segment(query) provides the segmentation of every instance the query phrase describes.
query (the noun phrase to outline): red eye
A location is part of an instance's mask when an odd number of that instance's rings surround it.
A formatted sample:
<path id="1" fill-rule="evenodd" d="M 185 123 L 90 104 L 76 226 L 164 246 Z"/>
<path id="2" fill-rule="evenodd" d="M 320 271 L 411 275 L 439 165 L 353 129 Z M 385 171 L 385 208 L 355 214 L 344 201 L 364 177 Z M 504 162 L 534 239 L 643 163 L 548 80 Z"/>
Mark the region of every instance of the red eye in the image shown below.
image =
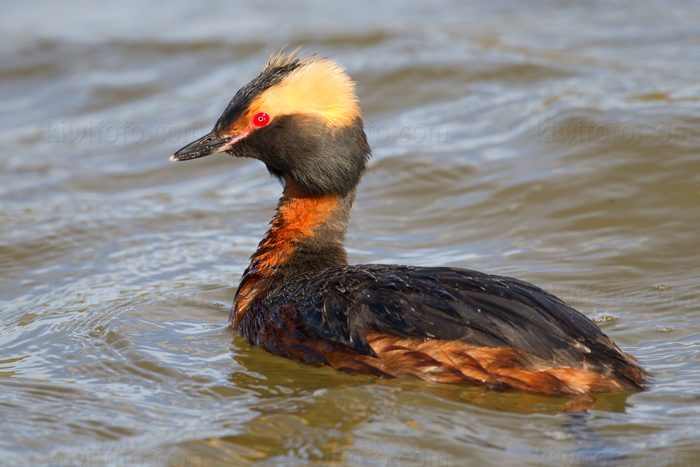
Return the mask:
<path id="1" fill-rule="evenodd" d="M 261 112 L 262 113 L 257 113 L 253 118 L 253 124 L 258 127 L 263 127 L 267 125 L 270 121 L 270 117 L 267 113 Z"/>

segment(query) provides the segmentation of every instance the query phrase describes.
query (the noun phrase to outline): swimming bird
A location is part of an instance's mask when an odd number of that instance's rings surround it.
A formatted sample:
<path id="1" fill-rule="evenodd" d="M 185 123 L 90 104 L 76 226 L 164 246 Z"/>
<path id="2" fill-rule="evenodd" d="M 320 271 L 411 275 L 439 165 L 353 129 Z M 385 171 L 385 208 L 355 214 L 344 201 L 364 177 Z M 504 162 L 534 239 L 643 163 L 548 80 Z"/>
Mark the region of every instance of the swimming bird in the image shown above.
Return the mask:
<path id="1" fill-rule="evenodd" d="M 556 297 L 525 281 L 465 269 L 375 264 L 349 265 L 344 243 L 350 212 L 370 154 L 354 84 L 344 68 L 328 58 L 281 53 L 270 58 L 263 71 L 235 94 L 211 132 L 176 152 L 169 160 L 183 161 L 220 153 L 260 160 L 283 185 L 283 193 L 272 221 L 242 277 L 230 315 L 230 325 L 254 345 L 260 346 L 273 354 L 344 371 L 449 383 L 460 383 L 549 394 L 573 394 L 641 389 L 647 373 L 634 358 L 620 350 L 594 323 Z"/>

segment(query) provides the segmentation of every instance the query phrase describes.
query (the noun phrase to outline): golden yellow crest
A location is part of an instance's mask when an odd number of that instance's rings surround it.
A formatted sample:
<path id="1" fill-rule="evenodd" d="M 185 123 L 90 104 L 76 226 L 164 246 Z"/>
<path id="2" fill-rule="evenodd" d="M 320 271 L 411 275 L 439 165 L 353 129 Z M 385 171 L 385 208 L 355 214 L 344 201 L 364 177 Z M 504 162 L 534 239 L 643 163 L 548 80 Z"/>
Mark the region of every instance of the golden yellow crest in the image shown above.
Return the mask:
<path id="1" fill-rule="evenodd" d="M 319 115 L 326 119 L 329 124 L 335 126 L 349 126 L 360 113 L 357 97 L 355 93 L 355 84 L 346 73 L 345 69 L 330 59 L 314 57 L 300 58 L 300 66 L 279 82 L 256 98 L 250 106 L 250 114 L 261 112 L 268 113 L 273 120 L 276 116 L 298 113 Z M 286 55 L 280 53 L 268 61 L 267 67 L 279 67 L 289 63 L 296 59 L 294 54 Z"/>

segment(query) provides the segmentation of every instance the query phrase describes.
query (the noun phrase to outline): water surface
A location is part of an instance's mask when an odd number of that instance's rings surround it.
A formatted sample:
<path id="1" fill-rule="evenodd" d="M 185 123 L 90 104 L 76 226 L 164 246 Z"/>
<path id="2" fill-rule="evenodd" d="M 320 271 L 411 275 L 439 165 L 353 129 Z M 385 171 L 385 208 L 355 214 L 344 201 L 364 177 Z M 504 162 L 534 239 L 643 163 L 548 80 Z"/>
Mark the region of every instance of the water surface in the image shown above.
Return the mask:
<path id="1" fill-rule="evenodd" d="M 636 465 L 681 466 L 700 465 L 700 288 L 700 149 L 700 8 L 696 2 L 591 2 L 433 2 L 429 5 L 359 2 L 355 6 L 308 2 L 274 6 L 258 3 L 123 2 L 99 6 L 84 1 L 16 3 L 3 9 L 0 54 L 0 358 L 0 465 L 329 465 Z M 272 214 L 280 188 L 260 163 L 221 155 L 181 164 L 168 163 L 170 154 L 209 130 L 235 91 L 260 71 L 267 57 L 284 45 L 339 59 L 356 81 L 374 156 L 359 191 L 347 241 L 351 261 L 467 267 L 521 278 L 549 289 L 595 320 L 624 350 L 638 357 L 655 377 L 645 393 L 600 395 L 586 414 L 564 414 L 569 399 L 349 375 L 273 357 L 234 336 L 224 325 L 237 283 Z"/>

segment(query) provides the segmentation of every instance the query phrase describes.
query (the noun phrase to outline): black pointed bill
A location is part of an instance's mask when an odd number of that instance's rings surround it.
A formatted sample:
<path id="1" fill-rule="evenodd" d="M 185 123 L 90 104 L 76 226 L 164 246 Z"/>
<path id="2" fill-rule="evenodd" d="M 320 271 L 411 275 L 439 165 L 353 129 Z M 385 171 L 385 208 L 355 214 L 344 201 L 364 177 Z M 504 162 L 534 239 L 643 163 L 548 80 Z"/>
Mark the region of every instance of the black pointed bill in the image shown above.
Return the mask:
<path id="1" fill-rule="evenodd" d="M 169 158 L 170 161 L 183 161 L 202 157 L 229 150 L 235 142 L 241 139 L 244 135 L 221 137 L 217 136 L 212 133 L 210 133 L 191 143 L 179 150 Z"/>

